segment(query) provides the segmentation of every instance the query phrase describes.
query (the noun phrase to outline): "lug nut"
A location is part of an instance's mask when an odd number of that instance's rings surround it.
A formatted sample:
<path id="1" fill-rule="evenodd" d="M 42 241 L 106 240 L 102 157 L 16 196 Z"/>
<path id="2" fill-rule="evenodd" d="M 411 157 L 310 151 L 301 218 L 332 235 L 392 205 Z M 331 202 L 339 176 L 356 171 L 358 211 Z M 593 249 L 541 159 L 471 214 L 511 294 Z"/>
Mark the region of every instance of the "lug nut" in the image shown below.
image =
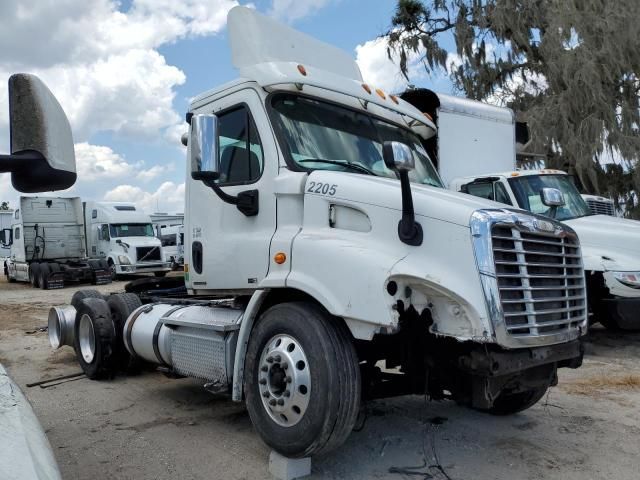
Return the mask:
<path id="1" fill-rule="evenodd" d="M 259 382 L 262 385 L 266 385 L 267 382 L 266 379 L 262 378 L 264 379 L 260 379 Z"/>
<path id="2" fill-rule="evenodd" d="M 270 368 L 266 365 L 265 365 L 261 367 L 261 371 L 263 372 L 267 372 L 269 369 Z"/>
<path id="3" fill-rule="evenodd" d="M 266 398 L 270 397 L 269 396 L 269 392 L 268 391 L 264 391 L 266 392 L 263 392 L 262 396 Z"/>
<path id="4" fill-rule="evenodd" d="M 271 357 L 269 357 L 265 360 L 269 363 L 273 363 L 274 360 L 273 357 L 269 356 Z"/>
<path id="5" fill-rule="evenodd" d="M 293 382 L 292 381 L 292 378 L 289 376 L 286 377 L 286 382 L 289 383 Z"/>
<path id="6" fill-rule="evenodd" d="M 275 362 L 280 363 L 281 361 L 281 357 L 280 355 L 276 355 L 274 358 Z"/>
<path id="7" fill-rule="evenodd" d="M 283 406 L 284 404 L 284 400 L 282 399 L 278 399 L 277 403 L 279 406 Z"/>
<path id="8" fill-rule="evenodd" d="M 290 397 L 290 392 L 291 391 L 287 390 L 284 392 L 284 396 L 286 397 Z"/>
<path id="9" fill-rule="evenodd" d="M 281 365 L 284 370 L 287 370 L 288 368 L 288 364 L 286 363 L 282 363 L 282 365 Z"/>
<path id="10" fill-rule="evenodd" d="M 269 403 L 271 406 L 275 406 L 277 402 L 276 401 L 275 399 L 271 399 L 269 402 Z"/>

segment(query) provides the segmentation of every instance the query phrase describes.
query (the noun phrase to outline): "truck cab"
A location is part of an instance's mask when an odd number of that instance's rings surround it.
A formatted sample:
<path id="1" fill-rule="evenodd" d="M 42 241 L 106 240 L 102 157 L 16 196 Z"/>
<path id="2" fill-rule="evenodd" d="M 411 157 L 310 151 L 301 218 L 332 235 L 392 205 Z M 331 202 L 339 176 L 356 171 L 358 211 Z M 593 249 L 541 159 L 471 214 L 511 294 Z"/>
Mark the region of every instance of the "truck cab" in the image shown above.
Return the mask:
<path id="1" fill-rule="evenodd" d="M 85 202 L 84 207 L 88 254 L 92 258 L 105 259 L 109 266 L 113 279 L 122 274 L 153 273 L 157 276 L 163 276 L 170 271 L 170 263 L 164 260 L 162 250 L 161 241 L 157 238 L 149 216 L 137 208 L 135 204 L 124 202 Z"/>
<path id="2" fill-rule="evenodd" d="M 120 362 L 102 351 L 124 353 L 161 366 L 168 373 L 202 379 L 208 391 L 230 393 L 234 401 L 245 401 L 252 423 L 267 445 L 288 458 L 318 455 L 340 446 L 354 428 L 361 400 L 408 394 L 428 394 L 500 416 L 532 407 L 557 380 L 557 368 L 579 368 L 583 353 L 581 340 L 587 329 L 587 311 L 580 245 L 574 230 L 562 223 L 498 203 L 447 190 L 431 159 L 428 142 L 437 135 L 434 122 L 400 98 L 364 81 L 353 57 L 245 7 L 234 7 L 227 16 L 233 62 L 241 78 L 194 97 L 186 115 L 190 130 L 182 137 L 187 149 L 185 232 L 185 299 L 163 289 L 147 294 L 88 298 L 51 312 L 52 325 L 73 325 L 78 361 L 89 378 L 109 377 Z M 96 340 L 96 335 L 117 330 L 124 334 Z M 98 351 L 92 345 L 112 347 Z"/>

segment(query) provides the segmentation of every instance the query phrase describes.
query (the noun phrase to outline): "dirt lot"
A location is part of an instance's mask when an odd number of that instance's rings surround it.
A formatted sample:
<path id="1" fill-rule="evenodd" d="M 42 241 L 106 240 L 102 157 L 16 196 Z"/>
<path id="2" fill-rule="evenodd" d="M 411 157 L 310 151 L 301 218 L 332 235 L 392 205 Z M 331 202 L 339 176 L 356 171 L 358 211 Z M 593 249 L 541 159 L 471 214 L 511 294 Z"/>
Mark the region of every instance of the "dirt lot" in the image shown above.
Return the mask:
<path id="1" fill-rule="evenodd" d="M 450 402 L 426 402 L 420 396 L 373 402 L 367 406 L 364 427 L 353 433 L 344 447 L 330 456 L 313 460 L 313 479 L 393 479 L 426 478 L 459 480 L 480 479 L 638 479 L 640 462 L 640 334 L 610 334 L 596 326 L 590 334 L 585 365 L 577 371 L 562 370 L 559 386 L 551 390 L 546 400 L 526 412 L 509 417 L 493 417 L 461 408 Z M 2 276 L 0 283 L 0 360 L 27 395 L 49 437 L 65 479 L 267 479 L 268 449 L 253 431 L 245 408 L 224 397 L 211 395 L 192 379 L 171 380 L 156 372 L 99 383 L 82 378 L 48 388 L 26 388 L 24 384 L 80 371 L 70 347 L 52 352 L 45 333 L 37 329 L 45 325 L 49 306 L 67 302 L 75 290 L 41 291 L 19 284 L 7 284 Z M 394 469 L 418 466 L 427 463 L 422 476 L 394 473 Z M 99 288 L 104 292 L 123 290 L 123 281 Z"/>

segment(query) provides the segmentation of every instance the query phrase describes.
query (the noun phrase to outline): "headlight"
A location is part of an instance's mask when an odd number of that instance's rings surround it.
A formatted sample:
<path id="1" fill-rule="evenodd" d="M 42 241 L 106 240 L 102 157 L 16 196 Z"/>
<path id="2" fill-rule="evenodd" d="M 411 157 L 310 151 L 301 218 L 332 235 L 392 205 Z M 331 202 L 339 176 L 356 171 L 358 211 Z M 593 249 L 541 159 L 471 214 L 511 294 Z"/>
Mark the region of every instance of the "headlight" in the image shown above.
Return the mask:
<path id="1" fill-rule="evenodd" d="M 131 262 L 128 256 L 124 255 L 119 255 L 118 258 L 119 263 L 122 265 L 130 265 L 131 263 Z"/>
<path id="2" fill-rule="evenodd" d="M 637 289 L 640 289 L 640 272 L 613 272 L 614 277 L 621 283 L 626 286 Z"/>

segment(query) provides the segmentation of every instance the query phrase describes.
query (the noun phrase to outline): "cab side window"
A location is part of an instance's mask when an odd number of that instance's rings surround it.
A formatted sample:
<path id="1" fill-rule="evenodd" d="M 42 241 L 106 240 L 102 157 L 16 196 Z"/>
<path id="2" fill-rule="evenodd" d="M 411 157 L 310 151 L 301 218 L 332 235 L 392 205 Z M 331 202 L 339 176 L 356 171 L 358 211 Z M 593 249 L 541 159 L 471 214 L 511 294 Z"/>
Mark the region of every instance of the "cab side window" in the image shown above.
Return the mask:
<path id="1" fill-rule="evenodd" d="M 499 182 L 494 182 L 495 190 L 495 200 L 498 202 L 510 205 L 513 205 L 506 190 L 503 184 Z"/>
<path id="2" fill-rule="evenodd" d="M 109 240 L 109 228 L 107 224 L 103 224 L 98 230 L 98 240 Z"/>
<path id="3" fill-rule="evenodd" d="M 219 122 L 220 172 L 219 184 L 246 184 L 255 182 L 261 175 L 263 167 L 263 151 L 255 124 L 248 109 L 243 106 L 218 115 Z"/>

